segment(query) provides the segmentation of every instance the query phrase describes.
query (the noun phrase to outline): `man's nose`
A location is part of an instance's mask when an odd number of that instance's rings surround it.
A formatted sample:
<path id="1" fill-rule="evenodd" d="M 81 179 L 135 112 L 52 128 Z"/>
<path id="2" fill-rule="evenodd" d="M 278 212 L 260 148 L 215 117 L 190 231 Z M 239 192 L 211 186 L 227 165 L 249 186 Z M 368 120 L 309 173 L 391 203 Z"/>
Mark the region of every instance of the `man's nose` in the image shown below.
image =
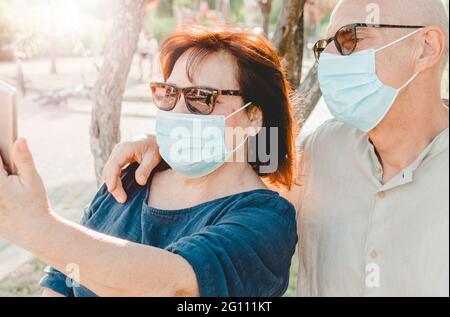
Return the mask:
<path id="1" fill-rule="evenodd" d="M 334 41 L 331 41 L 326 47 L 324 51 L 326 53 L 334 54 L 338 54 L 339 52 Z"/>

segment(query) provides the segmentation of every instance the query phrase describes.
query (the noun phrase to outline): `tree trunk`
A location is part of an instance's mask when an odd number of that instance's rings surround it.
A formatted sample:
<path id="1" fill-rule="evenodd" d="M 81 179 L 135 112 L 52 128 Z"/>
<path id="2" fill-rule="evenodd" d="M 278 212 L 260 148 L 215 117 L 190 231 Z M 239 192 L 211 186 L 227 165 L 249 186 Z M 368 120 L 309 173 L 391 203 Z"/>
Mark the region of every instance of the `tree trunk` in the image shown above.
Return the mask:
<path id="1" fill-rule="evenodd" d="M 295 113 L 295 117 L 300 128 L 308 118 L 312 112 L 322 96 L 319 83 L 317 77 L 317 63 L 310 70 L 304 80 L 299 87 L 297 91 L 298 91 L 302 99 L 302 101 Z"/>
<path id="2" fill-rule="evenodd" d="M 263 27 L 264 33 L 265 33 L 267 37 L 269 34 L 270 21 L 270 17 L 272 9 L 272 0 L 258 0 L 258 4 L 260 8 L 263 18 Z"/>
<path id="3" fill-rule="evenodd" d="M 301 81 L 301 76 L 303 52 L 303 11 L 306 0 L 283 0 L 283 7 L 275 33 L 272 41 L 277 49 L 278 53 L 283 60 L 288 73 L 288 79 L 292 87 L 298 87 Z"/>
<path id="4" fill-rule="evenodd" d="M 296 111 L 296 119 L 300 127 L 303 125 L 317 104 L 320 99 L 321 95 L 319 84 L 317 78 L 317 64 L 310 71 L 302 83 L 302 72 L 304 44 L 304 17 L 303 13 L 306 0 L 283 0 L 283 8 L 279 20 L 276 31 L 272 40 L 273 43 L 277 49 L 279 54 L 283 59 L 288 75 L 288 79 L 292 87 L 298 91 L 302 99 L 301 103 Z"/>
<path id="5" fill-rule="evenodd" d="M 146 0 L 114 0 L 115 10 L 114 24 L 105 44 L 103 62 L 93 93 L 93 106 L 90 130 L 91 142 L 91 149 L 95 162 L 95 170 L 98 184 L 100 183 L 102 170 L 113 148 L 120 140 L 120 117 L 123 94 L 125 90 L 126 84 L 132 61 L 136 48 L 139 35 L 144 23 L 145 8 Z"/>

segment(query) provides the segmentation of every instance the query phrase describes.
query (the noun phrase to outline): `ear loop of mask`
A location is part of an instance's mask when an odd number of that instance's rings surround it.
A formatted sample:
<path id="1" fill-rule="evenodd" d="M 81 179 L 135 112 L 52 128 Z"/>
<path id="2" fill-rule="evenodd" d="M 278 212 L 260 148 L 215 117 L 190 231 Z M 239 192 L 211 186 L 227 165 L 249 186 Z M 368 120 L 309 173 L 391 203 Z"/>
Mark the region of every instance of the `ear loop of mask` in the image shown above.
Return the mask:
<path id="1" fill-rule="evenodd" d="M 246 104 L 240 108 L 230 114 L 225 117 L 225 121 L 226 120 L 234 115 L 248 107 L 253 103 L 251 102 L 250 102 Z"/>
<path id="2" fill-rule="evenodd" d="M 382 50 L 398 43 L 419 32 L 422 31 L 422 28 L 420 28 L 416 30 L 415 31 L 408 34 L 396 40 L 381 47 L 375 50 L 375 52 L 378 52 Z"/>
<path id="3" fill-rule="evenodd" d="M 253 103 L 251 102 L 249 102 L 242 107 L 233 112 L 227 116 L 225 117 L 225 121 L 226 120 L 234 115 L 248 107 Z M 249 136 L 247 135 L 244 140 L 243 142 L 242 142 L 236 147 L 232 150 L 230 154 L 232 154 L 237 151 L 240 147 L 242 147 L 249 138 Z"/>
<path id="4" fill-rule="evenodd" d="M 419 74 L 420 73 L 415 73 L 411 78 L 398 89 L 393 100 L 394 103 L 395 100 L 401 91 L 411 83 Z M 381 122 L 391 108 L 393 103 L 392 103 L 391 105 L 386 111 L 379 121 L 374 124 L 367 132 L 371 130 Z"/>
<path id="5" fill-rule="evenodd" d="M 419 29 L 398 39 L 374 51 L 376 52 L 380 51 L 397 43 L 421 31 L 421 29 Z M 399 88 L 397 90 L 396 95 L 394 99 L 395 100 L 400 92 L 401 91 L 411 83 L 419 74 L 418 72 L 417 72 Z M 373 125 L 367 132 L 371 130 L 380 123 L 383 118 L 384 118 L 386 114 L 390 109 L 392 107 L 389 107 L 385 113 L 378 122 Z"/>
<path id="6" fill-rule="evenodd" d="M 248 107 L 253 103 L 251 102 L 249 102 L 242 107 L 238 109 L 229 115 L 225 117 L 225 120 L 239 112 Z M 230 151 L 229 155 L 233 154 L 235 152 L 241 147 L 243 146 L 248 139 L 249 138 L 248 135 L 247 135 L 243 142 L 240 143 L 237 147 Z M 203 160 L 209 160 L 213 158 L 214 156 L 214 155 L 212 156 L 207 158 L 203 158 Z M 164 115 L 166 112 L 164 111 L 158 110 L 161 111 Z"/>
<path id="7" fill-rule="evenodd" d="M 374 51 L 377 52 L 378 52 L 382 50 L 398 43 L 408 38 L 421 31 L 423 29 L 421 28 L 420 28 L 398 39 L 379 48 Z M 419 72 L 417 72 L 399 88 L 398 87 L 397 92 L 399 92 L 408 86 L 419 74 Z"/>
<path id="8" fill-rule="evenodd" d="M 396 91 L 400 92 L 401 91 L 409 85 L 419 74 L 419 72 L 416 73 L 405 83 Z"/>

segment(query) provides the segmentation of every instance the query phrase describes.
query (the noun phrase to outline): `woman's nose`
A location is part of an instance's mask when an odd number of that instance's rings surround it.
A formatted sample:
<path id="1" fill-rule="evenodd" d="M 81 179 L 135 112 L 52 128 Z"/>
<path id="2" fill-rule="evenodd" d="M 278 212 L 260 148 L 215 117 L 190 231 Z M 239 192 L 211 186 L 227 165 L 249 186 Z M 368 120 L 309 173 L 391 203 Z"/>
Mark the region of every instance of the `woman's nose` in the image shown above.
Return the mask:
<path id="1" fill-rule="evenodd" d="M 181 95 L 175 106 L 172 111 L 178 113 L 189 113 L 189 112 L 186 106 L 185 99 L 184 95 Z"/>

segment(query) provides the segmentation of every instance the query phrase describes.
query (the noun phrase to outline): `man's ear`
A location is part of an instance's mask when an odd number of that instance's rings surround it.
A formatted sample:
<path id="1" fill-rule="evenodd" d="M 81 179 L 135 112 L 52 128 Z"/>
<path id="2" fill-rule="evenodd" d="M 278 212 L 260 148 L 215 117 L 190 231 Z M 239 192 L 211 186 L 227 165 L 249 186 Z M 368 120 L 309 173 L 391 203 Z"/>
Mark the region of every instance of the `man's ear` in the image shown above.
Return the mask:
<path id="1" fill-rule="evenodd" d="M 247 111 L 247 115 L 251 124 L 251 125 L 248 130 L 248 135 L 250 136 L 254 136 L 258 134 L 261 129 L 263 125 L 263 114 L 261 109 L 260 106 L 252 104 L 248 109 Z"/>
<path id="2" fill-rule="evenodd" d="M 420 39 L 422 48 L 415 68 L 415 72 L 418 73 L 434 67 L 441 64 L 445 49 L 446 45 L 446 36 L 444 32 L 437 26 L 430 26 L 425 28 L 421 33 L 421 37 Z"/>

